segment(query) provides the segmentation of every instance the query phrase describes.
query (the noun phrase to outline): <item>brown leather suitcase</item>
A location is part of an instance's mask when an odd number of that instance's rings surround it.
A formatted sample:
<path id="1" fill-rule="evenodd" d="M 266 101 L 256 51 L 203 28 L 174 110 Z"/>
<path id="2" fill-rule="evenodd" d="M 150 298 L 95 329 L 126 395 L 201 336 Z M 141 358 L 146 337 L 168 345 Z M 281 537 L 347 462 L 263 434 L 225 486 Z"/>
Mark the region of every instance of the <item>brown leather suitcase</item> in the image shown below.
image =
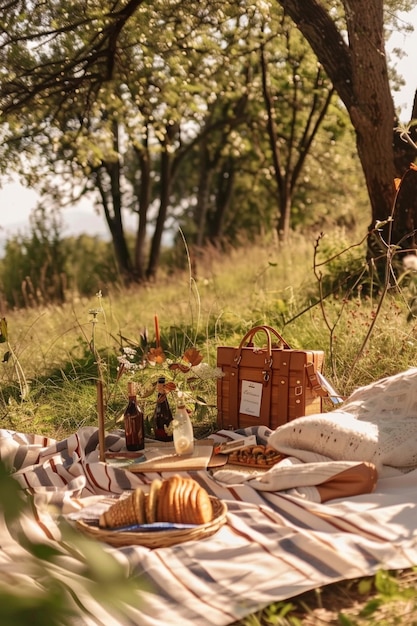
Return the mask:
<path id="1" fill-rule="evenodd" d="M 275 329 L 268 326 L 256 326 L 246 333 L 238 347 L 217 347 L 217 366 L 222 369 L 223 375 L 217 382 L 217 423 L 220 428 L 234 429 L 257 425 L 264 425 L 273 429 L 295 418 L 322 412 L 322 398 L 329 395 L 316 374 L 322 372 L 324 360 L 324 351 L 313 351 L 293 350 Z M 266 341 L 264 346 L 255 345 L 254 336 L 262 333 Z"/>

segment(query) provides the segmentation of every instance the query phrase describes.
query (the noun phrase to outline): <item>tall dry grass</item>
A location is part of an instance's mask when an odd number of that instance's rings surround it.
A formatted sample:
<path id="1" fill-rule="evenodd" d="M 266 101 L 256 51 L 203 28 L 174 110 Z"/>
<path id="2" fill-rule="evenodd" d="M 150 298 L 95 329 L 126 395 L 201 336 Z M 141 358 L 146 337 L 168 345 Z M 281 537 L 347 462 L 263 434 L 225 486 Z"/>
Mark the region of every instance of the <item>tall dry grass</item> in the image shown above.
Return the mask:
<path id="1" fill-rule="evenodd" d="M 97 363 L 90 349 L 92 340 L 99 354 L 106 387 L 106 416 L 109 426 L 114 425 L 125 402 L 125 385 L 115 386 L 117 358 L 123 338 L 139 341 L 140 332 L 146 327 L 151 341 L 154 334 L 154 315 L 158 315 L 163 341 L 172 346 L 178 339 L 198 347 L 208 364 L 215 365 L 217 345 L 237 345 L 247 330 L 256 325 L 267 324 L 275 327 L 293 348 L 322 349 L 326 354 L 325 373 L 342 395 L 347 395 L 356 387 L 416 365 L 416 323 L 409 310 L 415 283 L 412 275 L 395 289 L 390 289 L 381 303 L 378 295 L 365 295 L 362 289 L 352 291 L 347 299 L 345 286 L 328 295 L 335 277 L 363 267 L 364 250 L 361 246 L 345 252 L 353 242 L 344 231 L 335 231 L 321 240 L 317 250 L 316 236 L 294 235 L 290 245 L 280 248 L 272 240 L 246 246 L 223 253 L 210 249 L 188 264 L 194 270 L 161 275 L 157 283 L 124 290 L 104 291 L 101 298 L 73 298 L 64 305 L 14 311 L 7 314 L 8 341 L 0 346 L 12 355 L 6 362 L 0 363 L 0 404 L 3 426 L 25 431 L 36 431 L 62 437 L 82 425 L 94 424 L 96 420 L 95 382 L 97 378 Z M 28 385 L 28 393 L 22 399 L 22 382 L 19 377 L 19 367 Z M 212 410 L 208 418 L 215 422 L 215 398 L 211 397 Z"/>

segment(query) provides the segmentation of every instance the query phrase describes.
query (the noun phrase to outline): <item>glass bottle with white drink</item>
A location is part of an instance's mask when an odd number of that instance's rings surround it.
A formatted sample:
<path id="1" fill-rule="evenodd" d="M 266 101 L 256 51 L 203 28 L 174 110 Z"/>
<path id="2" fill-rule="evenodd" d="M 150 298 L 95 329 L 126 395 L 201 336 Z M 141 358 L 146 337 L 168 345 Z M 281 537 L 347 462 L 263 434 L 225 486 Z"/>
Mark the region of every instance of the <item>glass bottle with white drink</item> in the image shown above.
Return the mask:
<path id="1" fill-rule="evenodd" d="M 184 401 L 183 396 L 179 392 L 177 407 L 173 423 L 173 440 L 176 454 L 180 456 L 190 455 L 193 454 L 194 448 L 194 436 L 192 423 Z"/>

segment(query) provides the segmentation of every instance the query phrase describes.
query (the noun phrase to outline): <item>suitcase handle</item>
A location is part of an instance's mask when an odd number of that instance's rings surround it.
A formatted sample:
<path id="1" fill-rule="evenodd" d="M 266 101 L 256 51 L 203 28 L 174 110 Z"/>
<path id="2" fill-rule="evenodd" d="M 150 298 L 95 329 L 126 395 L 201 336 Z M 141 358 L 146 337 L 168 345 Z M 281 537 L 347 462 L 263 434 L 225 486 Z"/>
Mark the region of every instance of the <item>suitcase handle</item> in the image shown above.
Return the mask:
<path id="1" fill-rule="evenodd" d="M 265 333 L 267 338 L 267 345 L 269 354 L 272 354 L 272 347 L 271 334 L 275 336 L 279 341 L 282 345 L 283 349 L 291 349 L 290 346 L 278 332 L 272 327 L 265 325 L 260 325 L 253 328 L 247 332 L 240 343 L 239 348 L 249 345 L 255 335 L 256 334 L 261 331 Z"/>
<path id="2" fill-rule="evenodd" d="M 283 345 L 283 349 L 290 349 L 289 345 L 274 328 L 265 325 L 264 325 L 254 327 L 245 334 L 239 345 L 236 355 L 233 360 L 234 366 L 235 367 L 239 366 L 241 359 L 242 349 L 251 345 L 254 345 L 250 343 L 257 332 L 262 332 L 266 335 L 267 345 L 268 359 L 265 359 L 265 362 L 271 369 L 272 365 L 272 347 L 271 332 Z"/>
<path id="3" fill-rule="evenodd" d="M 240 345 L 238 354 L 235 360 L 239 363 L 241 358 L 241 349 L 247 340 L 246 346 L 248 346 L 256 333 L 260 331 L 266 332 L 267 340 L 267 347 L 271 362 L 272 362 L 272 353 L 271 332 L 283 345 L 283 349 L 291 349 L 289 345 L 277 331 L 272 327 L 265 325 L 255 327 L 248 331 L 242 340 Z M 307 377 L 311 387 L 316 394 L 317 395 L 323 397 L 328 397 L 329 395 L 328 391 L 322 386 L 317 377 L 317 374 L 313 363 L 309 363 L 305 365 Z"/>

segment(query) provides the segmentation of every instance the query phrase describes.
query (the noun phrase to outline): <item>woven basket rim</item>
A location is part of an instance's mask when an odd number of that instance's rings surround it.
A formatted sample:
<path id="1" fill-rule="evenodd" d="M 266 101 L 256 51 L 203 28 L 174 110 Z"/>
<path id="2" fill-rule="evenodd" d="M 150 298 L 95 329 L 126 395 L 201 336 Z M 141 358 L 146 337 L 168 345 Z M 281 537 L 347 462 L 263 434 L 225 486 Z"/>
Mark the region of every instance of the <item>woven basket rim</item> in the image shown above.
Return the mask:
<path id="1" fill-rule="evenodd" d="M 109 530 L 101 528 L 97 525 L 90 525 L 81 520 L 75 520 L 76 528 L 86 535 L 99 541 L 110 544 L 115 547 L 121 547 L 129 545 L 139 545 L 151 548 L 161 548 L 170 546 L 188 541 L 203 539 L 212 535 L 223 526 L 226 522 L 228 508 L 225 502 L 215 497 L 210 496 L 214 515 L 211 521 L 194 527 L 189 529 L 177 529 L 152 532 L 140 532 Z"/>

